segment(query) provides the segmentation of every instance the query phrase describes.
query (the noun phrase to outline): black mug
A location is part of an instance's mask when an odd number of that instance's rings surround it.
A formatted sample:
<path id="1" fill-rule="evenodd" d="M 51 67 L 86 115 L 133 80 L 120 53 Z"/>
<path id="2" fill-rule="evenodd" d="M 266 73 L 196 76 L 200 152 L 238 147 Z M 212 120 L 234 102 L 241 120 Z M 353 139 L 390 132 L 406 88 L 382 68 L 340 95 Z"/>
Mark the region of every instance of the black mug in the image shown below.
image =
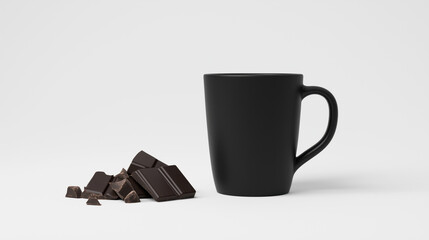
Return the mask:
<path id="1" fill-rule="evenodd" d="M 289 192 L 293 176 L 297 169 L 324 149 L 332 139 L 336 129 L 338 114 L 337 104 L 333 95 L 325 88 L 303 85 L 303 74 L 277 74 L 265 73 L 255 74 L 229 73 L 227 74 L 204 74 L 204 81 L 208 134 L 211 163 L 214 180 L 217 191 L 222 194 L 241 196 L 268 196 L 285 194 Z M 327 130 L 321 140 L 300 155 L 296 156 L 301 104 L 302 99 L 311 94 L 319 94 L 325 98 L 329 106 L 329 118 Z"/>

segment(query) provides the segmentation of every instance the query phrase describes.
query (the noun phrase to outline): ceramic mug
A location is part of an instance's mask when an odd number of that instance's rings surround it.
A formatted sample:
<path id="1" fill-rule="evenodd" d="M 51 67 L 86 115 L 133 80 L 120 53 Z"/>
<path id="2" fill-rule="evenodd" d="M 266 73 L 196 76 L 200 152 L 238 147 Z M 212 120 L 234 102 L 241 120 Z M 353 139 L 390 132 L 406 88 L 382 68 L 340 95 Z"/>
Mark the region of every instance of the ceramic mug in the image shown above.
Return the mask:
<path id="1" fill-rule="evenodd" d="M 224 74 L 204 74 L 205 97 L 208 133 L 211 164 L 215 185 L 218 192 L 224 194 L 242 196 L 268 196 L 285 194 L 289 192 L 293 176 L 297 169 L 324 149 L 333 137 L 337 126 L 338 110 L 335 97 L 327 90 L 321 87 L 303 86 L 303 74 L 273 73 L 262 73 L 258 74 L 250 73 L 228 73 Z M 318 94 L 326 99 L 329 107 L 329 117 L 327 130 L 322 138 L 314 145 L 300 155 L 296 156 L 300 117 L 301 102 L 307 95 Z"/>

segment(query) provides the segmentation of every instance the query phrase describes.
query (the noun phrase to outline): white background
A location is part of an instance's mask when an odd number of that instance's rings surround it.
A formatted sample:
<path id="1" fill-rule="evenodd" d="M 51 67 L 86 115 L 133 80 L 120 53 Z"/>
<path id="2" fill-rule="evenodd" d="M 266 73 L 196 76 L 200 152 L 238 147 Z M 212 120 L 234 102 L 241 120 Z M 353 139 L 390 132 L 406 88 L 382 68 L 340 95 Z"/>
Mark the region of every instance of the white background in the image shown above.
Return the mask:
<path id="1" fill-rule="evenodd" d="M 250 238 L 257 239 L 428 239 L 429 203 L 429 160 L 427 156 L 429 64 L 429 1 L 186 1 L 10 1 L 0 0 L 0 113 L 1 239 L 27 239 L 43 237 L 54 239 L 106 239 L 124 236 L 135 239 L 189 238 L 204 239 Z M 329 147 L 297 171 L 290 194 L 276 197 L 252 198 L 224 196 L 216 193 L 211 174 L 206 128 L 202 74 L 211 72 L 291 72 L 304 73 L 304 84 L 326 87 L 336 96 L 339 106 L 339 122 L 336 135 Z M 127 167 L 138 150 L 144 150 L 168 164 L 177 164 L 198 191 L 195 199 L 158 203 L 148 198 L 137 204 L 126 204 L 120 201 L 102 201 L 102 207 L 87 206 L 83 199 L 68 199 L 64 197 L 68 185 L 85 186 L 96 170 L 114 174 Z M 308 148 L 322 136 L 327 122 L 328 110 L 323 98 L 313 95 L 303 101 L 299 153 Z"/>

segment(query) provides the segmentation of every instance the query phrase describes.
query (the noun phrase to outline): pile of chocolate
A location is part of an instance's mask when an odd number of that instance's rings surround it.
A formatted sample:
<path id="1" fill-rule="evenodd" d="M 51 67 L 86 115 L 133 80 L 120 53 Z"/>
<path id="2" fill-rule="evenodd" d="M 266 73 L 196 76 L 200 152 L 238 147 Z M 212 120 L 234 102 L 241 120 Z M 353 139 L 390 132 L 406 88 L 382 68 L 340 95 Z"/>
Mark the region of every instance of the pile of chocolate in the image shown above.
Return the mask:
<path id="1" fill-rule="evenodd" d="M 128 170 L 123 169 L 120 173 L 114 176 L 105 174 L 104 172 L 96 172 L 88 184 L 83 191 L 77 186 L 69 186 L 67 190 L 66 197 L 73 198 L 88 198 L 87 205 L 101 205 L 98 199 L 103 199 L 112 200 L 121 199 L 127 203 L 131 203 L 140 202 L 140 198 L 152 198 L 156 201 L 163 201 L 195 197 L 195 190 L 178 168 L 174 165 L 169 166 L 141 150 L 134 158 L 129 166 Z"/>

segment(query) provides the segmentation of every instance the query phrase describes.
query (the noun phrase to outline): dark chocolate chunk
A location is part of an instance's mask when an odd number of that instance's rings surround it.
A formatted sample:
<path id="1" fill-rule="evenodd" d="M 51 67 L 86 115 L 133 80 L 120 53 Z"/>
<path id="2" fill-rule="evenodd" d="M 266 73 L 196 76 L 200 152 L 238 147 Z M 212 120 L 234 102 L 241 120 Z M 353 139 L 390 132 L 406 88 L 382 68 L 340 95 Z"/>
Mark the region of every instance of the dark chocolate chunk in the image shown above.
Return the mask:
<path id="1" fill-rule="evenodd" d="M 130 192 L 134 190 L 131 184 L 128 180 L 129 179 L 123 179 L 123 180 L 115 182 L 110 183 L 111 187 L 121 199 L 124 199 Z"/>
<path id="2" fill-rule="evenodd" d="M 195 196 L 195 190 L 186 179 L 177 167 L 173 165 L 159 168 L 146 168 L 134 171 L 131 176 L 138 183 L 157 201 L 164 201 L 177 199 L 182 198 L 189 198 Z"/>
<path id="3" fill-rule="evenodd" d="M 133 188 L 136 192 L 137 194 L 140 198 L 151 198 L 150 194 L 143 188 L 131 177 L 129 178 L 128 179 L 131 184 Z"/>
<path id="4" fill-rule="evenodd" d="M 110 184 L 109 185 L 103 195 L 103 197 L 104 199 L 113 200 L 119 199 L 119 197 L 116 193 L 112 188 Z"/>
<path id="5" fill-rule="evenodd" d="M 116 193 L 112 188 L 110 184 L 109 185 L 105 191 L 104 195 L 103 195 L 105 199 L 114 200 L 118 199 L 119 197 Z M 122 168 L 122 170 L 116 175 L 114 177 L 111 182 L 116 182 L 125 179 L 129 179 L 129 176 L 124 168 Z M 134 189 L 134 186 L 133 187 Z"/>
<path id="6" fill-rule="evenodd" d="M 79 186 L 69 186 L 67 189 L 66 197 L 73 198 L 81 198 L 82 191 L 81 190 Z"/>
<path id="7" fill-rule="evenodd" d="M 134 190 L 130 192 L 124 199 L 125 203 L 133 203 L 140 202 L 140 200 L 138 194 Z"/>
<path id="8" fill-rule="evenodd" d="M 88 184 L 84 189 L 82 196 L 83 198 L 87 198 L 92 194 L 97 195 L 99 199 L 103 197 L 104 193 L 108 187 L 109 183 L 113 178 L 113 176 L 109 175 L 107 175 L 103 172 L 98 171 L 100 172 L 96 172 Z"/>
<path id="9" fill-rule="evenodd" d="M 124 179 L 128 179 L 129 177 L 129 175 L 128 175 L 126 170 L 123 167 L 121 171 L 119 174 L 118 174 L 114 176 L 114 180 L 112 181 L 119 181 Z"/>
<path id="10" fill-rule="evenodd" d="M 129 175 L 130 174 L 131 174 L 136 170 L 144 168 L 150 168 L 163 166 L 167 166 L 166 164 L 158 160 L 152 156 L 143 151 L 140 151 L 134 158 L 127 171 Z"/>
<path id="11" fill-rule="evenodd" d="M 163 166 L 168 166 L 168 165 L 158 160 L 155 164 L 154 167 L 154 168 L 165 167 Z"/>
<path id="12" fill-rule="evenodd" d="M 178 197 L 159 170 L 158 168 L 146 168 L 134 171 L 131 175 L 136 181 L 138 183 L 146 190 L 147 190 L 154 200 L 159 201 L 163 201 L 177 199 Z"/>
<path id="13" fill-rule="evenodd" d="M 176 165 L 169 166 L 158 168 L 179 196 L 179 198 L 193 198 L 196 192 L 195 190 L 189 182 L 177 167 Z"/>
<path id="14" fill-rule="evenodd" d="M 97 196 L 99 195 L 90 194 L 86 203 L 88 205 L 94 205 L 99 206 L 101 205 L 100 202 L 99 203 Z"/>

